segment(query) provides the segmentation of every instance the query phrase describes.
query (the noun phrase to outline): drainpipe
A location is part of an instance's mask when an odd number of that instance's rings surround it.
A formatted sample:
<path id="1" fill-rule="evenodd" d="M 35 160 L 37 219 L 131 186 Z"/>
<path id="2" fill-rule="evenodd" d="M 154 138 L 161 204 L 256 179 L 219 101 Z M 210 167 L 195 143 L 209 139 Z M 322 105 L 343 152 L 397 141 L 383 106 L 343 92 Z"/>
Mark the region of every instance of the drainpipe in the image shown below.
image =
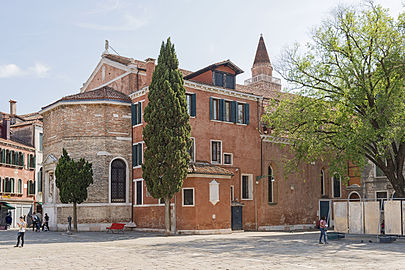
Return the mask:
<path id="1" fill-rule="evenodd" d="M 255 181 L 255 192 L 254 196 L 255 198 L 254 202 L 255 214 L 255 228 L 257 232 L 258 230 L 258 213 L 257 200 L 257 196 L 258 192 L 257 191 L 259 182 L 256 178 Z M 261 131 L 260 116 L 260 100 L 258 97 L 257 102 L 257 114 L 258 128 L 259 136 L 261 135 Z M 260 176 L 264 175 L 263 174 L 263 151 L 262 147 L 263 143 L 263 138 L 260 138 L 261 142 L 260 162 Z"/>

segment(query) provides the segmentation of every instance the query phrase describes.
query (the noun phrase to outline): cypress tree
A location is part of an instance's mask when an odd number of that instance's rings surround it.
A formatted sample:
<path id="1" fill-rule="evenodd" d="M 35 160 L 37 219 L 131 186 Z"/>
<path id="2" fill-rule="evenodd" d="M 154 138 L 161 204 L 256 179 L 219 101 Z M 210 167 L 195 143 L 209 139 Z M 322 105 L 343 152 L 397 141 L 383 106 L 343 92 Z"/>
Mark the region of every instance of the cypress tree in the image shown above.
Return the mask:
<path id="1" fill-rule="evenodd" d="M 166 233 L 170 234 L 171 222 L 170 203 L 174 195 L 180 190 L 187 175 L 190 158 L 188 151 L 191 145 L 189 117 L 187 106 L 183 77 L 181 73 L 178 69 L 178 60 L 175 51 L 174 46 L 168 37 L 166 44 L 162 41 L 158 62 L 152 77 L 148 95 L 149 102 L 144 111 L 144 119 L 147 124 L 143 130 L 144 141 L 147 147 L 144 154 L 145 159 L 142 166 L 143 176 L 149 192 L 154 198 L 163 199 L 165 203 L 165 223 Z"/>

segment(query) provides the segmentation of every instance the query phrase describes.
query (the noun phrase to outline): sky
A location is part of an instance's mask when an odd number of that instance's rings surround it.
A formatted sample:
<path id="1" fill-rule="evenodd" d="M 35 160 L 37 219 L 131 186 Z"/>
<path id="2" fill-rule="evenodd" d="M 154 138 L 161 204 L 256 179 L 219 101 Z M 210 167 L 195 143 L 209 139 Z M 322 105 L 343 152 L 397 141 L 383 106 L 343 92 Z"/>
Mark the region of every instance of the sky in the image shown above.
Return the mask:
<path id="1" fill-rule="evenodd" d="M 174 44 L 181 68 L 195 71 L 216 62 L 229 59 L 244 71 L 236 80 L 241 84 L 251 76 L 250 69 L 252 65 L 259 37 L 263 35 L 271 61 L 276 62 L 284 48 L 297 42 L 303 44 L 309 41 L 311 30 L 330 16 L 331 12 L 338 4 L 357 5 L 365 2 L 360 0 L 249 0 L 205 0 L 201 1 L 183 0 L 141 0 L 35 1 L 4 1 L 0 10 L 0 111 L 9 112 L 9 99 L 17 100 L 17 114 L 24 114 L 38 111 L 43 107 L 67 95 L 78 93 L 101 58 L 105 40 L 109 40 L 110 44 L 120 55 L 142 60 L 150 57 L 157 58 L 162 41 L 170 37 Z M 391 15 L 395 17 L 405 8 L 405 0 L 375 0 L 375 2 L 390 10 Z"/>

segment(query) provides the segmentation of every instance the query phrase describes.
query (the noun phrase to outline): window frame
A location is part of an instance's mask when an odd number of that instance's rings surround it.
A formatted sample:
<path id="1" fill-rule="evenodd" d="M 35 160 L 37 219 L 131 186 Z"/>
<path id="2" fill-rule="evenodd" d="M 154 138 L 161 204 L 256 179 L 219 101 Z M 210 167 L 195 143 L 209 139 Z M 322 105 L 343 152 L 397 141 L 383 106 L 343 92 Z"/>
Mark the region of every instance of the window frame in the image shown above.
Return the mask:
<path id="1" fill-rule="evenodd" d="M 139 161 L 134 167 L 134 161 L 132 161 L 132 165 L 133 169 L 140 168 L 141 168 L 144 160 L 144 141 L 140 141 L 142 142 L 137 142 L 132 144 L 133 146 L 137 145 L 141 145 L 141 159 L 142 161 L 139 165 Z M 132 160 L 133 158 L 133 148 L 135 147 L 132 147 Z M 138 156 L 138 153 L 137 154 Z"/>
<path id="2" fill-rule="evenodd" d="M 210 154 L 211 164 L 220 164 L 218 165 L 222 164 L 222 140 L 210 140 Z M 213 160 L 213 144 L 214 142 L 218 143 L 219 141 L 220 145 L 220 151 L 219 156 L 218 154 L 220 160 L 218 161 L 220 162 L 214 161 Z"/>
<path id="3" fill-rule="evenodd" d="M 219 102 L 220 104 L 220 99 L 216 98 L 212 98 L 212 109 L 213 107 L 212 116 L 213 120 L 217 121 L 221 121 L 219 116 L 220 116 L 219 110 L 220 110 Z"/>
<path id="4" fill-rule="evenodd" d="M 190 137 L 192 140 L 193 141 L 192 146 L 193 157 L 192 159 L 190 155 L 190 162 L 195 162 L 196 158 L 196 154 L 195 141 L 195 137 Z M 190 150 L 189 153 L 191 152 Z"/>
<path id="5" fill-rule="evenodd" d="M 383 171 L 379 168 L 373 163 L 374 167 L 373 165 L 374 169 L 374 177 L 377 178 L 386 178 L 386 176 Z M 384 174 L 382 175 L 377 175 L 377 170 L 379 170 Z"/>
<path id="6" fill-rule="evenodd" d="M 253 200 L 253 175 L 251 174 L 241 174 L 241 200 Z M 248 177 L 248 198 L 244 198 L 243 195 L 243 177 L 246 176 Z"/>
<path id="7" fill-rule="evenodd" d="M 229 166 L 233 165 L 233 153 L 225 153 L 224 151 L 223 156 L 223 165 L 227 165 Z M 225 155 L 230 155 L 231 161 L 230 163 L 225 163 Z"/>
<path id="8" fill-rule="evenodd" d="M 194 207 L 195 205 L 195 188 L 193 187 L 184 187 L 186 188 L 182 188 L 182 207 Z M 185 196 L 184 191 L 186 190 L 192 190 L 193 198 L 193 204 L 191 205 L 185 205 Z"/>
<path id="9" fill-rule="evenodd" d="M 230 185 L 230 190 L 231 188 L 230 193 L 230 198 L 231 202 L 235 201 L 235 191 L 234 193 L 235 190 L 234 185 Z"/>
<path id="10" fill-rule="evenodd" d="M 321 196 L 325 196 L 326 195 L 325 180 L 325 174 L 324 169 L 321 169 Z"/>
<path id="11" fill-rule="evenodd" d="M 268 170 L 268 178 L 267 176 L 268 184 L 268 188 L 267 192 L 268 198 L 267 202 L 270 204 L 274 204 L 275 203 L 274 192 L 274 171 L 271 165 L 269 163 Z M 270 199 L 270 194 L 270 186 L 271 188 L 271 201 Z M 269 170 L 271 170 L 271 174 L 270 175 Z"/>
<path id="12" fill-rule="evenodd" d="M 134 179 L 135 192 L 134 193 L 135 196 L 134 201 L 134 205 L 142 205 L 144 204 L 143 201 L 143 183 L 144 179 L 140 178 L 138 179 Z M 138 187 L 137 185 L 139 181 L 140 183 L 140 194 L 141 192 L 140 199 L 141 203 L 139 204 L 138 203 Z"/>
<path id="13" fill-rule="evenodd" d="M 341 198 L 342 196 L 342 189 L 341 176 L 339 174 L 335 173 L 334 175 L 333 173 L 332 180 L 332 197 L 335 198 Z M 338 175 L 339 177 L 339 189 L 340 187 L 339 194 L 341 196 L 336 197 L 335 194 L 334 179 L 335 175 Z"/>

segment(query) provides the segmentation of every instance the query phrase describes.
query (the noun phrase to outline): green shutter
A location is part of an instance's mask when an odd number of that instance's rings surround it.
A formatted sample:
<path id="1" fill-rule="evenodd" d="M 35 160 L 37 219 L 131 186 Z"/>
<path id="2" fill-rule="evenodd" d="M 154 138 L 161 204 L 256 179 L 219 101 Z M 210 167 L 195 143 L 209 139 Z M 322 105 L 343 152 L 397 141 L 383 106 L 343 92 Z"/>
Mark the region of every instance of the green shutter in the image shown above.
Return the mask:
<path id="1" fill-rule="evenodd" d="M 25 164 L 24 165 L 25 162 L 25 156 L 23 152 L 22 154 L 22 165 L 24 168 Z"/>
<path id="2" fill-rule="evenodd" d="M 132 126 L 136 125 L 137 117 L 137 104 L 131 104 L 131 118 Z"/>
<path id="3" fill-rule="evenodd" d="M 210 97 L 210 120 L 213 120 L 213 99 L 214 98 Z"/>
<path id="4" fill-rule="evenodd" d="M 142 104 L 143 103 L 139 102 L 137 108 L 138 106 L 137 110 L 138 108 L 137 115 L 137 124 L 141 124 L 142 122 Z"/>
<path id="5" fill-rule="evenodd" d="M 231 122 L 236 123 L 237 116 L 237 112 L 236 107 L 237 107 L 237 103 L 236 101 L 232 101 L 231 104 L 231 114 L 230 116 Z"/>
<path id="6" fill-rule="evenodd" d="M 249 104 L 245 103 L 247 104 L 244 104 L 244 112 L 245 110 L 244 119 L 244 123 L 248 125 L 249 123 Z"/>
<path id="7" fill-rule="evenodd" d="M 132 160 L 133 158 L 132 162 L 134 168 L 135 167 L 137 166 L 137 145 L 133 145 L 132 148 Z"/>
<path id="8" fill-rule="evenodd" d="M 191 97 L 191 116 L 194 117 L 196 116 L 196 94 L 192 94 Z"/>
<path id="9" fill-rule="evenodd" d="M 225 101 L 222 99 L 220 99 L 219 102 L 219 119 L 220 121 L 224 121 L 224 107 Z"/>
<path id="10" fill-rule="evenodd" d="M 142 165 L 142 158 L 143 146 L 142 148 L 143 144 L 141 143 L 139 144 L 138 145 L 138 165 Z"/>

